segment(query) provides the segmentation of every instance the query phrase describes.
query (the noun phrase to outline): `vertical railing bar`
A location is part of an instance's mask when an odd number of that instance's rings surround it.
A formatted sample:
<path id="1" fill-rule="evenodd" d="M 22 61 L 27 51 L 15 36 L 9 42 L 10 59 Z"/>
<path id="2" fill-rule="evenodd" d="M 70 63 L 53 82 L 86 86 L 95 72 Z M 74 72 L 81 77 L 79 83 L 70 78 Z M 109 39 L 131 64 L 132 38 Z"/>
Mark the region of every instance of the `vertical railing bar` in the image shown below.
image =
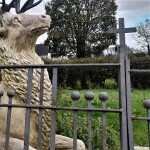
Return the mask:
<path id="1" fill-rule="evenodd" d="M 92 150 L 92 115 L 91 111 L 88 111 L 88 150 Z M 88 108 L 92 108 L 92 101 L 90 100 L 88 100 Z"/>
<path id="2" fill-rule="evenodd" d="M 73 111 L 73 150 L 77 150 L 77 111 Z M 77 100 L 74 100 L 74 107 L 77 107 Z"/>
<path id="3" fill-rule="evenodd" d="M 123 110 L 121 115 L 120 116 L 121 124 L 119 125 L 121 125 L 120 129 L 121 127 L 121 149 L 124 150 L 128 150 L 128 146 L 127 131 L 127 114 L 126 110 L 127 112 L 126 105 L 126 93 L 125 89 L 126 91 L 125 84 L 125 51 L 126 53 L 125 44 L 125 35 L 123 31 L 124 27 L 124 20 L 125 19 L 121 18 L 119 20 L 119 26 L 120 30 L 122 30 L 122 32 L 120 32 L 119 36 L 120 42 L 120 51 L 119 55 L 120 69 L 120 75 L 119 73 L 120 77 L 120 97 L 119 95 L 120 99 L 120 108 L 124 109 Z"/>
<path id="4" fill-rule="evenodd" d="M 24 150 L 29 150 L 29 146 L 30 134 L 30 122 L 31 112 L 31 108 L 26 108 L 25 124 L 24 141 Z M 27 89 L 27 105 L 30 105 L 32 96 L 32 86 L 33 72 L 33 68 L 29 68 L 28 70 L 28 74 Z"/>
<path id="5" fill-rule="evenodd" d="M 119 110 L 121 107 L 121 93 L 120 95 L 121 91 L 121 87 L 120 89 L 121 85 L 120 74 L 120 69 L 118 72 L 118 80 L 119 90 L 118 88 L 119 96 Z M 120 113 L 119 114 L 119 121 L 120 125 L 119 123 L 120 127 L 120 144 L 121 150 L 122 150 L 122 125 L 121 127 L 122 123 L 122 113 L 124 112 Z M 120 67 L 121 69 L 121 64 Z"/>
<path id="6" fill-rule="evenodd" d="M 0 80 L 1 82 L 2 80 L 2 73 L 1 72 L 2 72 L 0 68 Z"/>
<path id="7" fill-rule="evenodd" d="M 0 87 L 0 105 L 2 101 L 1 97 L 3 96 L 4 92 L 2 87 Z M 2 70 L 0 68 L 0 83 L 2 80 L 2 73 L 1 75 Z"/>
<path id="8" fill-rule="evenodd" d="M 130 71 L 129 73 L 130 67 L 130 60 L 128 59 L 126 59 L 126 90 L 127 106 L 127 112 L 128 128 L 128 136 L 129 142 L 128 140 L 129 144 L 129 150 L 133 150 L 134 148 L 134 142 L 133 133 L 132 118 L 132 112 L 131 107 L 132 109 L 131 98 L 131 86 Z"/>
<path id="9" fill-rule="evenodd" d="M 102 137 L 103 141 L 102 139 L 103 143 L 102 141 L 103 149 L 104 150 L 106 150 L 106 113 L 104 112 L 102 112 Z M 104 101 L 102 101 L 102 108 L 106 108 L 106 102 Z"/>
<path id="10" fill-rule="evenodd" d="M 39 109 L 38 125 L 38 136 L 37 143 L 38 141 L 37 146 L 37 150 L 40 150 L 41 149 L 41 145 L 42 133 L 42 117 L 43 109 Z M 39 104 L 42 105 L 43 103 L 43 94 L 44 84 L 43 86 L 44 82 L 44 68 L 41 68 L 40 83 L 40 90 L 39 101 L 40 99 Z"/>
<path id="11" fill-rule="evenodd" d="M 0 105 L 1 103 L 1 96 L 0 98 Z"/>
<path id="12" fill-rule="evenodd" d="M 10 106 L 8 106 L 7 117 L 6 131 L 6 135 L 5 144 L 5 150 L 8 150 L 9 148 L 9 143 L 10 133 L 11 119 L 11 115 L 12 107 Z M 8 104 L 12 104 L 12 98 L 9 97 L 9 99 Z"/>
<path id="13" fill-rule="evenodd" d="M 52 110 L 51 113 L 51 125 L 50 140 L 50 150 L 55 150 L 55 139 L 56 125 L 56 110 Z M 53 69 L 52 85 L 52 106 L 55 106 L 57 101 L 57 78 L 58 70 L 55 66 Z"/>
<path id="14" fill-rule="evenodd" d="M 148 134 L 149 146 L 149 150 L 150 148 L 150 121 L 148 119 L 147 123 L 148 121 Z M 147 110 L 148 117 L 150 117 L 150 109 Z"/>
<path id="15" fill-rule="evenodd" d="M 127 118 L 126 107 L 126 99 L 125 84 L 125 71 L 124 64 L 124 60 L 121 60 L 120 75 L 120 81 L 121 79 L 120 84 L 120 108 L 124 109 L 123 110 L 121 114 L 120 115 L 121 125 L 120 123 L 121 127 L 121 131 L 120 129 L 121 133 L 121 144 L 122 150 L 128 150 L 127 147 L 128 147 L 127 132 L 127 120 L 126 116 Z"/>

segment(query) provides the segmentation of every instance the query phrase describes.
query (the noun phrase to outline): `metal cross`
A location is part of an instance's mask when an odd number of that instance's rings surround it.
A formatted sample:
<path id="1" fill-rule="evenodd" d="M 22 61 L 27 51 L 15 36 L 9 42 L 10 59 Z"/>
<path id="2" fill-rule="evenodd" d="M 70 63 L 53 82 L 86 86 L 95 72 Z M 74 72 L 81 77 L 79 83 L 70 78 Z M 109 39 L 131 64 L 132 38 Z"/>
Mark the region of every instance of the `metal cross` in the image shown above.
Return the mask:
<path id="1" fill-rule="evenodd" d="M 129 130 L 127 126 L 128 126 L 127 113 L 128 109 L 126 97 L 127 97 L 126 89 L 126 85 L 125 76 L 126 78 L 125 69 L 125 59 L 127 58 L 126 51 L 125 37 L 125 33 L 127 33 L 136 32 L 136 28 L 125 28 L 124 23 L 124 18 L 119 18 L 119 28 L 117 29 L 110 30 L 109 33 L 118 33 L 119 35 L 120 46 L 119 55 L 120 69 L 119 73 L 120 75 L 119 82 L 120 86 L 119 97 L 120 100 L 119 101 L 120 108 L 124 110 L 123 111 L 121 115 L 121 147 L 122 150 L 127 150 L 132 149 L 128 147 L 129 146 L 130 138 L 132 141 L 132 138 L 128 137 Z"/>
<path id="2" fill-rule="evenodd" d="M 126 46 L 125 41 L 125 33 L 127 33 L 136 32 L 136 28 L 135 27 L 131 28 L 125 28 L 124 22 L 124 18 L 119 18 L 119 29 L 112 29 L 108 32 L 111 33 L 119 33 L 120 48 L 120 53 L 124 53 L 125 51 Z"/>

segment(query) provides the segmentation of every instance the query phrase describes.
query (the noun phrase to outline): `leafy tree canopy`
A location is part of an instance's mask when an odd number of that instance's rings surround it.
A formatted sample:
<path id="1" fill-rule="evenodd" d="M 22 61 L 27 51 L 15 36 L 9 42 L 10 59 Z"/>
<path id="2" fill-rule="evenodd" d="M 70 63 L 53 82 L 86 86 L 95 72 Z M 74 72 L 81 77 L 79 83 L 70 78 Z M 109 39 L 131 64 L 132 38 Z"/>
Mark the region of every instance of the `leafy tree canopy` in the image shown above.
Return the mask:
<path id="1" fill-rule="evenodd" d="M 146 19 L 144 23 L 139 23 L 141 24 L 137 25 L 137 32 L 138 38 L 137 36 L 137 41 L 141 48 L 144 49 L 146 47 L 148 53 L 150 56 L 150 19 Z"/>
<path id="2" fill-rule="evenodd" d="M 51 28 L 48 33 L 48 37 L 44 44 L 49 45 L 49 48 L 52 55 L 56 57 L 59 56 L 73 54 L 78 58 L 87 57 L 91 57 L 92 54 L 97 56 L 101 54 L 103 50 L 112 44 L 116 43 L 116 35 L 105 33 L 110 29 L 116 27 L 116 20 L 115 15 L 117 7 L 114 1 L 106 0 L 52 0 L 45 5 L 46 13 L 51 16 L 52 22 Z"/>

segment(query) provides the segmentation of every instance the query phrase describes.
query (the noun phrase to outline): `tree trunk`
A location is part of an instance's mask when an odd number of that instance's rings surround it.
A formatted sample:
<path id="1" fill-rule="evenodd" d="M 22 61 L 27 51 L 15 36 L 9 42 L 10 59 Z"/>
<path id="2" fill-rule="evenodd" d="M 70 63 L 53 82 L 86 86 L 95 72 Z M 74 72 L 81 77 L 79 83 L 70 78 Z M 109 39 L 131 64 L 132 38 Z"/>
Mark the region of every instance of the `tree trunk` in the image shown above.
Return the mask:
<path id="1" fill-rule="evenodd" d="M 77 58 L 84 58 L 86 55 L 85 50 L 86 52 L 85 46 L 86 48 L 85 40 L 82 38 L 78 38 L 77 41 L 77 53 L 76 54 Z"/>
<path id="2" fill-rule="evenodd" d="M 148 55 L 150 55 L 150 44 L 147 45 Z"/>

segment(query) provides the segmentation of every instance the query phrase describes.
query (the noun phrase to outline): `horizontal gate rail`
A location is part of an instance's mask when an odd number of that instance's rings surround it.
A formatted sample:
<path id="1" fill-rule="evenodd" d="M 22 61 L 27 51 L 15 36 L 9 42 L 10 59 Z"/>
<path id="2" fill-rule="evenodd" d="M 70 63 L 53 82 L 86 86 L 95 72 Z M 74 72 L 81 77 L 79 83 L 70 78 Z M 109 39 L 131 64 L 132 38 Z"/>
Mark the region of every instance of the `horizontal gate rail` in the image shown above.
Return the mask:
<path id="1" fill-rule="evenodd" d="M 46 106 L 40 105 L 42 106 L 38 105 L 39 106 L 31 105 L 26 105 L 10 104 L 0 104 L 0 107 L 7 107 L 22 108 L 26 108 L 41 109 L 46 109 L 57 110 L 57 111 L 61 110 L 76 111 L 90 111 L 99 112 L 118 113 L 122 113 L 122 109 L 112 109 L 96 108 L 85 108 L 69 107 L 56 107 Z"/>
<path id="2" fill-rule="evenodd" d="M 91 64 L 56 64 L 40 65 L 3 65 L 5 66 L 1 65 L 0 64 L 0 69 L 10 69 L 23 68 L 21 69 L 30 68 L 47 68 L 48 70 L 49 66 L 51 68 L 55 67 L 58 68 L 73 67 L 77 67 L 75 68 L 82 67 L 119 67 L 120 65 L 120 63 L 98 63 L 94 64 L 90 63 Z"/>
<path id="3" fill-rule="evenodd" d="M 150 121 L 150 118 L 148 117 L 138 117 L 132 116 L 132 120 L 139 120 L 144 121 L 142 120 L 149 121 Z"/>
<path id="4" fill-rule="evenodd" d="M 130 69 L 130 73 L 134 73 L 145 74 L 150 74 L 150 69 Z"/>

